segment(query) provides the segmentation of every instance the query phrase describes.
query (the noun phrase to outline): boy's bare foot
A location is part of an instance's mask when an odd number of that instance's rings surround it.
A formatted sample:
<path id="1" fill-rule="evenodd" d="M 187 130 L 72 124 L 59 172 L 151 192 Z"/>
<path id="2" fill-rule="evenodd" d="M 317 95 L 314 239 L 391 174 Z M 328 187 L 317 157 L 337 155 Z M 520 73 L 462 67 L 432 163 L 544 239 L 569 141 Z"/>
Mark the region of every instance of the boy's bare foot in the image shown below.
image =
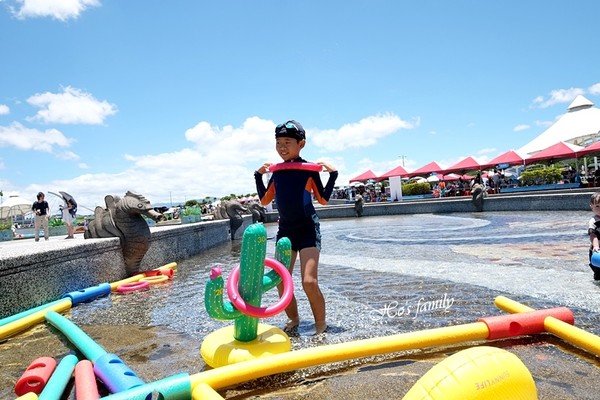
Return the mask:
<path id="1" fill-rule="evenodd" d="M 283 330 L 285 332 L 291 332 L 297 330 L 298 327 L 300 322 L 299 319 L 291 319 L 289 320 L 288 320 Z"/>
<path id="2" fill-rule="evenodd" d="M 318 335 L 325 332 L 327 329 L 327 325 L 326 321 L 320 321 L 315 323 L 315 335 Z"/>

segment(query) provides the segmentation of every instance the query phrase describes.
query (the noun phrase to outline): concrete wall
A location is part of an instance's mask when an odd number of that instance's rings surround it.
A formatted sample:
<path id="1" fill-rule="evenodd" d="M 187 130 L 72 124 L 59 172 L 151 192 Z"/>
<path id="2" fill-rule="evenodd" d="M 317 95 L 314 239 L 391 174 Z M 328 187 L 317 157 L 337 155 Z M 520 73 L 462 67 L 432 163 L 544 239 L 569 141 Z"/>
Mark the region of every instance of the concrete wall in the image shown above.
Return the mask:
<path id="1" fill-rule="evenodd" d="M 483 203 L 483 211 L 533 211 L 554 210 L 561 211 L 574 210 L 589 211 L 589 204 L 592 191 L 571 191 L 547 193 L 543 194 L 538 193 L 534 194 L 491 195 L 486 197 Z M 469 196 L 463 197 L 451 197 L 447 198 L 375 203 L 365 203 L 363 212 L 363 216 L 433 213 L 466 213 L 477 212 Z M 337 205 L 317 208 L 317 213 L 321 219 L 334 218 L 355 218 L 353 205 L 347 205 Z M 269 220 L 276 220 L 276 215 L 269 215 Z"/>

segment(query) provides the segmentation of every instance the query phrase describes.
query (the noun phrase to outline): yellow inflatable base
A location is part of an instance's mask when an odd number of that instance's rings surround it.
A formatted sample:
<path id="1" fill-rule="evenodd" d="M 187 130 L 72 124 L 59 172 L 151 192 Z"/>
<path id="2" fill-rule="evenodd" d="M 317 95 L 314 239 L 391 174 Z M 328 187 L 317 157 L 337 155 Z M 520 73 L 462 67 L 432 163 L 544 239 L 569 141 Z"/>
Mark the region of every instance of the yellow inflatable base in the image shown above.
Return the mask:
<path id="1" fill-rule="evenodd" d="M 417 381 L 402 400 L 537 400 L 537 390 L 530 372 L 517 356 L 505 350 L 487 346 L 479 346 L 460 351 L 445 359 L 431 369 Z"/>
<path id="2" fill-rule="evenodd" d="M 258 323 L 257 339 L 249 342 L 242 342 L 233 338 L 234 326 L 232 325 L 215 331 L 206 336 L 201 346 L 201 354 L 206 364 L 214 368 L 224 366 L 267 356 L 288 352 L 292 349 L 289 337 L 279 328 L 264 324 Z"/>

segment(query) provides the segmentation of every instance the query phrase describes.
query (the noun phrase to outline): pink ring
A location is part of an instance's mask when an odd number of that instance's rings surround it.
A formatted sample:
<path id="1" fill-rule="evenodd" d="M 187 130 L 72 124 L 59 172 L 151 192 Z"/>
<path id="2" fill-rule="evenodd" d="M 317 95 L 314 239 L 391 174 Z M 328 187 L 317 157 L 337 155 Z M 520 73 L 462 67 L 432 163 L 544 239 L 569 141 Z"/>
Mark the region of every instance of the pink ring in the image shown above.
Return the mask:
<path id="1" fill-rule="evenodd" d="M 321 165 L 315 163 L 293 162 L 283 162 L 285 163 L 280 163 L 269 166 L 269 172 L 274 172 L 284 170 L 304 170 L 308 171 L 321 172 L 323 168 Z"/>
<path id="2" fill-rule="evenodd" d="M 268 307 L 257 307 L 247 304 L 239 293 L 238 288 L 240 273 L 240 269 L 237 265 L 233 270 L 227 282 L 227 289 L 228 295 L 233 305 L 240 311 L 249 316 L 257 318 L 266 318 L 277 314 L 284 310 L 289 304 L 293 297 L 293 281 L 291 275 L 287 269 L 279 261 L 269 258 L 265 258 L 265 265 L 275 270 L 282 279 L 284 289 L 279 301 L 275 305 Z"/>
<path id="3" fill-rule="evenodd" d="M 149 282 L 145 281 L 139 281 L 135 282 L 132 282 L 123 284 L 117 287 L 117 291 L 121 293 L 131 292 L 135 291 L 149 288 L 150 284 Z"/>

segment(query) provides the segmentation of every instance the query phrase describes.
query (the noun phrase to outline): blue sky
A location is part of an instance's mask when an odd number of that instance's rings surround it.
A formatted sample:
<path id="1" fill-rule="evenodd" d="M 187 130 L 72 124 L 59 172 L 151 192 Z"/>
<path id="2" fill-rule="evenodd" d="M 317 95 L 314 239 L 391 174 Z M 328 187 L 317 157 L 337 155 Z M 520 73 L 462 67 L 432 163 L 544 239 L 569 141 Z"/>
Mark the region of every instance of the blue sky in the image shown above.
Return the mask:
<path id="1" fill-rule="evenodd" d="M 470 155 L 483 162 L 507 150 L 519 148 L 543 132 L 579 93 L 598 105 L 600 101 L 600 63 L 598 22 L 600 2 L 585 0 L 573 4 L 563 1 L 402 1 L 398 0 L 256 1 L 28 0 L 0 0 L 0 190 L 33 200 L 37 191 L 67 191 L 88 208 L 103 204 L 105 194 L 123 195 L 127 190 L 139 191 L 155 203 L 178 203 L 194 198 L 255 192 L 252 172 L 265 161 L 280 162 L 274 150 L 274 126 L 291 118 L 300 121 L 307 130 L 307 145 L 302 155 L 310 161 L 326 160 L 340 170 L 339 185 L 370 168 L 379 175 L 403 163 L 409 172 L 434 160 L 447 167 Z"/>

